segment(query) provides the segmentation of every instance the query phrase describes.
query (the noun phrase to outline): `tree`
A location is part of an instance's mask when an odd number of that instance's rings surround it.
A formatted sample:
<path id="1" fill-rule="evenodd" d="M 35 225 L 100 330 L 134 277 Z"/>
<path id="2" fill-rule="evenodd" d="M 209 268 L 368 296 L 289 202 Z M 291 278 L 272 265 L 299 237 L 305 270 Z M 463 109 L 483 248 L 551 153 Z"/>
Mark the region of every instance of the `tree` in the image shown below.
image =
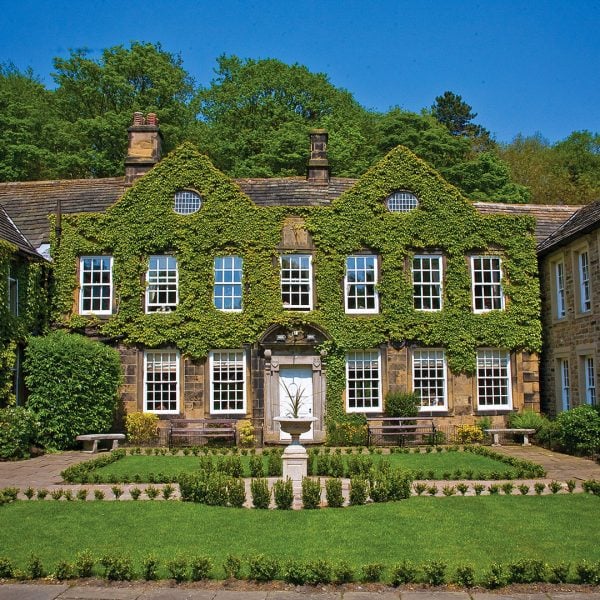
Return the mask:
<path id="1" fill-rule="evenodd" d="M 12 63 L 0 66 L 0 181 L 7 181 L 49 178 L 53 173 L 53 154 L 47 146 L 47 137 L 46 132 L 53 115 L 52 101 L 51 95 L 29 70 L 21 74 Z"/>
<path id="2" fill-rule="evenodd" d="M 98 61 L 88 57 L 88 50 L 74 50 L 67 59 L 55 58 L 54 65 L 56 71 L 53 75 L 58 87 L 55 92 L 57 110 L 64 126 L 55 132 L 57 144 L 62 148 L 59 169 L 63 175 L 69 177 L 110 176 L 122 173 L 127 144 L 126 130 L 134 111 L 157 112 L 165 137 L 165 151 L 171 149 L 189 137 L 195 125 L 194 82 L 183 68 L 181 58 L 164 51 L 159 44 L 133 42 L 129 48 L 118 46 L 104 50 Z"/>
<path id="3" fill-rule="evenodd" d="M 327 127 L 330 136 L 329 157 L 336 175 L 354 176 L 360 174 L 372 163 L 373 156 L 371 115 L 357 103 L 349 92 L 333 86 L 324 74 L 311 72 L 305 67 L 297 64 L 289 65 L 274 59 L 254 60 L 222 55 L 219 59 L 215 77 L 208 88 L 199 91 L 199 116 L 205 127 L 198 135 L 199 146 L 207 152 L 217 167 L 231 175 L 239 177 L 250 176 L 300 175 L 305 173 L 308 156 L 308 133 L 312 128 Z"/>
<path id="4" fill-rule="evenodd" d="M 461 96 L 447 90 L 443 95 L 435 98 L 435 101 L 431 108 L 431 113 L 434 118 L 448 129 L 451 135 L 467 137 L 472 141 L 473 151 L 482 151 L 489 150 L 495 145 L 491 139 L 489 131 L 479 125 L 473 123 L 473 119 L 478 115 L 472 111 L 472 107 L 463 100 Z"/>

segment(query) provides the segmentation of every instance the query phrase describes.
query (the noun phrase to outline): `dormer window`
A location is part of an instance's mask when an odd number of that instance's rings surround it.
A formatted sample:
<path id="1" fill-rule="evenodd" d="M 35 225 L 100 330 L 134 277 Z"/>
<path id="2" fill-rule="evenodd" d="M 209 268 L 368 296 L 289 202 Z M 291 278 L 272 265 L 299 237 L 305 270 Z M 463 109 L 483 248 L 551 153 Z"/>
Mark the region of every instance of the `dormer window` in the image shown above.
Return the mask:
<path id="1" fill-rule="evenodd" d="M 180 190 L 175 193 L 174 202 L 174 210 L 177 214 L 188 215 L 197 212 L 200 208 L 202 204 L 202 199 L 199 194 L 191 190 Z"/>
<path id="2" fill-rule="evenodd" d="M 412 211 L 418 207 L 418 198 L 413 194 L 406 191 L 397 191 L 387 197 L 386 202 L 387 209 L 391 212 L 399 212 L 404 213 Z"/>

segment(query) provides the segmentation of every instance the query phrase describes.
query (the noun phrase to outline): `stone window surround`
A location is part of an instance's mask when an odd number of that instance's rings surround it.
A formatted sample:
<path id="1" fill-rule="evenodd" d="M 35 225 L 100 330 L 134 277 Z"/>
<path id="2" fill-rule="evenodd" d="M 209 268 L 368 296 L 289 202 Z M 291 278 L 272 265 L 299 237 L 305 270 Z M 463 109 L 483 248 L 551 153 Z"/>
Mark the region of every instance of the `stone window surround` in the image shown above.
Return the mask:
<path id="1" fill-rule="evenodd" d="M 477 314 L 490 312 L 494 310 L 505 310 L 506 306 L 506 297 L 504 293 L 503 284 L 504 277 L 503 270 L 503 260 L 501 254 L 471 254 L 469 257 L 469 266 L 471 277 L 472 311 Z M 499 271 L 500 277 L 497 283 L 500 287 L 500 296 L 490 296 L 484 294 L 480 296 L 476 296 L 476 285 L 482 285 L 475 282 L 475 259 L 498 259 L 499 263 Z M 500 307 L 496 308 L 476 308 L 477 301 L 480 297 L 484 301 L 490 297 L 493 301 L 498 297 L 500 301 Z M 487 287 L 497 285 L 493 283 L 482 283 Z"/>
<path id="2" fill-rule="evenodd" d="M 183 404 L 182 399 L 182 383 L 184 379 L 184 362 L 181 358 L 180 352 L 175 348 L 169 347 L 167 348 L 145 349 L 137 354 L 141 363 L 141 368 L 142 376 L 138 381 L 138 397 L 140 400 L 138 407 L 141 412 L 162 415 L 180 415 Z M 174 352 L 176 355 L 176 410 L 147 410 L 146 394 L 147 374 L 147 358 L 148 354 L 161 352 Z"/>
<path id="3" fill-rule="evenodd" d="M 436 284 L 419 282 L 421 283 L 417 284 L 414 283 L 414 263 L 415 259 L 438 259 L 439 271 L 440 275 L 439 282 L 439 308 L 415 308 L 415 310 L 429 312 L 436 312 L 443 309 L 444 281 L 444 277 L 446 266 L 445 256 L 440 252 L 416 252 L 410 260 L 408 267 L 411 273 L 413 284 L 413 307 L 417 297 L 415 295 L 415 286 L 418 285 L 423 286 L 430 285 L 432 286 Z M 419 298 L 423 298 L 422 294 Z"/>
<path id="4" fill-rule="evenodd" d="M 478 348 L 477 353 L 477 364 L 476 371 L 473 377 L 474 395 L 474 413 L 482 415 L 496 414 L 500 414 L 513 411 L 513 394 L 515 381 L 512 380 L 516 374 L 515 363 L 515 354 L 509 351 L 501 348 L 487 348 Z M 506 404 L 482 405 L 479 402 L 478 370 L 479 366 L 478 364 L 479 352 L 494 351 L 499 352 L 503 357 L 508 355 L 507 368 L 507 398 L 508 402 Z"/>
<path id="5" fill-rule="evenodd" d="M 283 289 L 285 284 L 291 288 L 295 286 L 298 287 L 308 285 L 308 304 L 290 305 L 283 304 L 284 310 L 303 311 L 309 311 L 313 310 L 314 304 L 314 282 L 313 257 L 310 252 L 287 252 L 280 255 L 279 260 L 280 286 L 283 300 Z M 284 271 L 283 266 L 283 261 L 284 257 L 289 257 L 308 258 L 308 279 L 292 279 L 291 277 L 284 280 L 283 275 Z M 287 292 L 288 294 L 293 295 L 293 292 Z M 286 270 L 292 270 L 290 267 Z"/>
<path id="6" fill-rule="evenodd" d="M 592 343 L 593 344 L 577 345 L 576 350 L 577 359 L 576 363 L 578 371 L 577 381 L 579 386 L 578 403 L 580 405 L 589 404 L 588 399 L 588 385 L 587 378 L 588 374 L 586 362 L 588 358 L 593 360 L 594 380 L 595 402 L 598 403 L 597 383 L 598 373 L 598 363 L 597 358 L 598 354 L 596 345 Z"/>
<path id="7" fill-rule="evenodd" d="M 584 243 L 573 247 L 572 252 L 573 280 L 573 284 L 575 295 L 575 313 L 576 317 L 584 317 L 593 314 L 593 295 L 591 269 L 590 252 L 588 243 Z M 588 283 L 590 309 L 583 309 L 581 269 L 581 257 L 584 253 L 587 257 Z"/>
<path id="8" fill-rule="evenodd" d="M 552 322 L 564 322 L 569 316 L 567 290 L 566 281 L 567 283 L 567 272 L 566 267 L 567 263 L 564 250 L 551 256 L 548 262 L 550 271 L 548 275 L 550 286 L 550 301 Z M 560 307 L 561 301 L 559 297 L 559 265 L 562 265 L 562 300 L 564 315 L 560 316 Z"/>
<path id="9" fill-rule="evenodd" d="M 379 314 L 379 296 L 378 289 L 380 266 L 380 256 L 376 254 L 366 252 L 347 255 L 345 259 L 344 282 L 344 308 L 346 314 Z M 373 296 L 366 294 L 367 299 L 371 297 L 374 299 L 374 307 L 365 309 L 349 308 L 349 301 L 350 297 L 348 293 L 350 285 L 355 285 L 348 282 L 348 259 L 353 258 L 362 258 L 365 257 L 370 257 L 374 258 L 374 281 L 368 285 L 373 285 Z"/>
<path id="10" fill-rule="evenodd" d="M 208 372 L 208 377 L 205 381 L 209 381 L 208 409 L 209 415 L 216 415 L 220 416 L 231 415 L 246 415 L 248 408 L 248 383 L 249 379 L 248 366 L 248 359 L 246 350 L 242 348 L 236 349 L 219 349 L 211 350 L 206 361 Z M 214 395 L 214 390 L 213 363 L 215 354 L 222 352 L 233 352 L 242 354 L 243 368 L 243 409 L 221 410 L 216 410 L 213 405 Z"/>
<path id="11" fill-rule="evenodd" d="M 385 348 L 379 347 L 356 350 L 352 351 L 356 353 L 377 352 L 378 356 L 378 394 L 379 406 L 375 407 L 349 407 L 348 375 L 348 352 L 346 355 L 345 363 L 346 383 L 344 393 L 344 404 L 346 413 L 372 414 L 381 414 L 384 410 L 384 390 L 387 389 L 383 371 L 387 363 L 387 358 L 385 355 Z"/>
<path id="12" fill-rule="evenodd" d="M 216 256 L 213 260 L 213 306 L 218 310 L 224 312 L 241 312 L 243 308 L 243 257 L 236 255 L 226 255 L 222 256 Z M 240 281 L 233 281 L 229 282 L 221 281 L 217 282 L 217 272 L 224 273 L 228 271 L 233 273 L 240 272 Z M 231 296 L 226 296 L 223 294 L 217 294 L 217 288 L 226 286 L 239 287 L 239 294 L 235 293 Z M 216 306 L 219 300 L 224 303 L 227 300 L 232 299 L 233 303 L 239 298 L 240 304 L 240 308 L 223 308 Z M 220 269 L 217 269 L 217 260 L 231 259 L 233 264 L 231 268 L 225 267 L 223 263 Z M 240 262 L 239 270 L 235 264 L 238 258 Z"/>
<path id="13" fill-rule="evenodd" d="M 443 405 L 439 406 L 438 405 L 432 406 L 421 405 L 419 408 L 419 412 L 443 413 L 447 414 L 449 409 L 448 392 L 448 371 L 446 357 L 444 348 L 436 348 L 416 347 L 411 350 L 409 354 L 410 358 L 410 383 L 412 391 L 416 391 L 415 384 L 415 354 L 427 352 L 442 352 L 443 370 Z"/>
<path id="14" fill-rule="evenodd" d="M 179 278 L 177 257 L 171 254 L 157 254 L 148 257 L 148 266 L 145 277 L 146 288 L 145 295 L 145 314 L 159 312 L 170 312 L 175 309 L 179 302 Z M 175 299 L 174 303 L 154 302 L 150 303 L 150 295 L 151 293 L 149 277 L 150 271 L 150 266 L 152 259 L 173 259 L 175 263 L 174 269 L 166 269 L 167 273 L 175 272 L 175 279 L 174 283 L 175 287 Z M 174 284 L 170 279 L 171 275 L 167 275 L 167 281 L 161 280 L 154 284 L 156 290 L 156 294 L 172 293 L 170 286 Z M 158 268 L 153 270 L 159 271 Z"/>

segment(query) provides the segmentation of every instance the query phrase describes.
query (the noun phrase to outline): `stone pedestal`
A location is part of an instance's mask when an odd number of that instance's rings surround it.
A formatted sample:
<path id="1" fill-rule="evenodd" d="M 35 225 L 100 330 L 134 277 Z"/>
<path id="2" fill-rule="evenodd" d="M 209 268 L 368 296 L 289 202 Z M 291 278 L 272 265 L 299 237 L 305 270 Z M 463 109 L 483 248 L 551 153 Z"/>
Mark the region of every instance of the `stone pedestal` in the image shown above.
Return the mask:
<path id="1" fill-rule="evenodd" d="M 302 480 L 307 474 L 308 455 L 306 449 L 301 445 L 296 444 L 287 446 L 282 455 L 283 469 L 283 476 L 284 480 L 288 477 L 292 480 L 294 489 L 301 488 Z"/>

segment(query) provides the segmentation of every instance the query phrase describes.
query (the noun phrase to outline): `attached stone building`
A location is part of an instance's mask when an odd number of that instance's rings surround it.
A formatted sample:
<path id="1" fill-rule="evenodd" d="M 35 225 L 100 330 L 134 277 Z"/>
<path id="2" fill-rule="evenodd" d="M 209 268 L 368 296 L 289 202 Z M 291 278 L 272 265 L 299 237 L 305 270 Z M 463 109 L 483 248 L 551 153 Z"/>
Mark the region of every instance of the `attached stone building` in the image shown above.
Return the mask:
<path id="1" fill-rule="evenodd" d="M 542 371 L 544 410 L 551 415 L 582 404 L 598 405 L 598 395 L 597 384 L 600 365 L 600 201 L 582 208 L 539 246 L 540 272 L 542 293 L 544 349 Z"/>
<path id="2" fill-rule="evenodd" d="M 230 180 L 188 145 L 160 160 L 161 134 L 154 118 L 137 117 L 129 132 L 129 148 L 125 178 L 0 184 L 0 201 L 31 242 L 44 253 L 51 243 L 55 277 L 54 318 L 57 323 L 114 344 L 121 351 L 125 376 L 122 397 L 125 411 L 155 411 L 165 422 L 174 416 L 252 419 L 267 441 L 280 440 L 274 417 L 287 411 L 290 394 L 302 394 L 304 411 L 318 419 L 306 438 L 321 442 L 334 431 L 349 435 L 357 415 L 381 415 L 387 391 L 419 391 L 423 415 L 434 416 L 440 429 L 451 435 L 455 426 L 488 415 L 499 425 L 511 411 L 540 408 L 538 353 L 540 345 L 539 288 L 535 247 L 571 216 L 576 208 L 472 203 L 408 150 L 398 148 L 358 180 L 329 176 L 326 132 L 313 132 L 307 177 Z M 47 219 L 60 205 L 60 245 Z"/>

